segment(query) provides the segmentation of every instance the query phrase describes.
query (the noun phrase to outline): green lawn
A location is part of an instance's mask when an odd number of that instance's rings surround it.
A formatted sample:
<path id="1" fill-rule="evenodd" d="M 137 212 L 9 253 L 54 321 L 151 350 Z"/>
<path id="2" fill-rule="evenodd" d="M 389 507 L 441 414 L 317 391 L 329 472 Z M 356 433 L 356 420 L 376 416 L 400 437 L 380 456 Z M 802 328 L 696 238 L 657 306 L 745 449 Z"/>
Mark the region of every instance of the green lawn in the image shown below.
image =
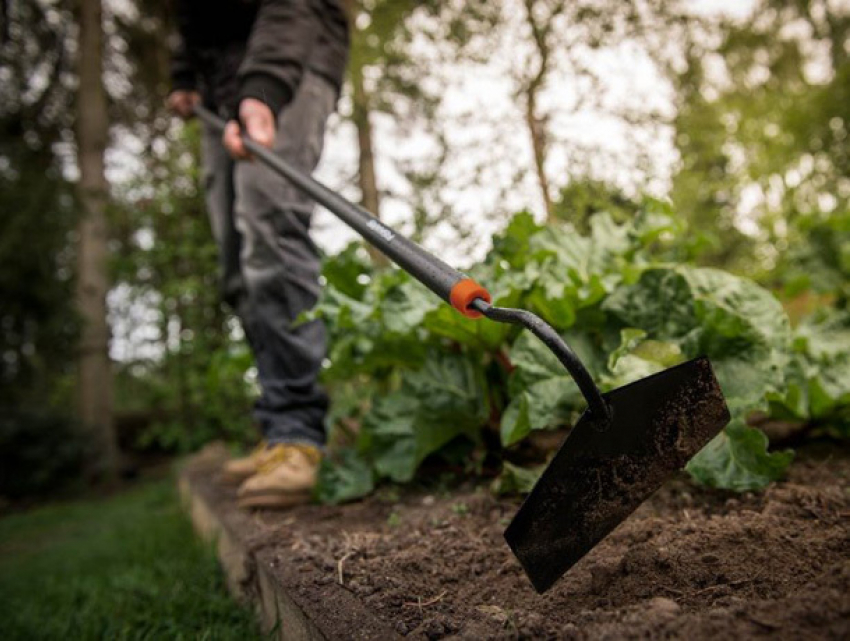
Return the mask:
<path id="1" fill-rule="evenodd" d="M 197 540 L 179 507 L 172 481 L 155 481 L 142 484 L 106 499 L 85 500 L 45 507 L 0 519 L 0 639 L 253 639 L 260 637 L 250 612 L 230 599 L 211 549 Z"/>

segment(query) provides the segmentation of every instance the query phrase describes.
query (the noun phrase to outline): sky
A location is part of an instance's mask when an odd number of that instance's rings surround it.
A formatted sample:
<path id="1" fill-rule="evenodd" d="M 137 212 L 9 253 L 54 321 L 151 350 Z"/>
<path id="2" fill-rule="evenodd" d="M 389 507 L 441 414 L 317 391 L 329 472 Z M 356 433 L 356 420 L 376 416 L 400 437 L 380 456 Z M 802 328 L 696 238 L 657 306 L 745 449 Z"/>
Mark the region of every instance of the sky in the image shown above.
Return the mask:
<path id="1" fill-rule="evenodd" d="M 520 106 L 512 95 L 514 86 L 509 77 L 511 69 L 522 63 L 522 25 L 516 20 L 503 33 L 504 42 L 486 65 L 464 64 L 434 71 L 434 80 L 441 84 L 443 102 L 440 109 L 452 147 L 445 173 L 450 176 L 464 176 L 480 165 L 487 167 L 482 180 L 474 185 L 457 184 L 444 191 L 443 198 L 452 205 L 455 214 L 474 230 L 475 243 L 446 252 L 445 248 L 455 246 L 451 229 L 438 229 L 425 240 L 426 248 L 446 254 L 444 258 L 462 265 L 480 259 L 489 247 L 489 238 L 506 223 L 508 213 L 527 208 L 542 220 L 544 206 L 533 169 L 532 149 Z M 603 108 L 589 107 L 576 112 L 560 106 L 573 104 L 581 88 L 576 77 L 563 70 L 555 74 L 540 99 L 541 110 L 549 115 L 554 139 L 546 172 L 554 186 L 565 186 L 576 167 L 636 195 L 643 193 L 664 197 L 677 161 L 671 127 L 629 127 L 608 112 L 625 108 L 639 114 L 653 109 L 669 117 L 674 115 L 673 92 L 644 51 L 634 43 L 626 42 L 588 57 L 586 62 L 603 77 Z M 420 132 L 400 133 L 390 117 L 378 113 L 373 119 L 379 188 L 403 192 L 405 185 L 395 170 L 397 161 L 409 161 L 428 155 L 429 139 Z M 355 130 L 337 114 L 330 123 L 324 154 L 316 177 L 355 201 L 359 193 L 350 180 L 357 163 Z M 356 237 L 329 213 L 320 209 L 314 219 L 314 237 L 325 252 L 334 253 Z M 754 0 L 693 0 L 687 3 L 693 12 L 705 15 L 720 12 L 740 19 L 748 15 Z M 408 232 L 412 207 L 402 199 L 392 198 L 382 204 L 382 219 Z M 515 173 L 524 174 L 506 195 L 498 186 L 510 184 Z M 339 106 L 342 113 L 351 110 L 346 95 Z"/>

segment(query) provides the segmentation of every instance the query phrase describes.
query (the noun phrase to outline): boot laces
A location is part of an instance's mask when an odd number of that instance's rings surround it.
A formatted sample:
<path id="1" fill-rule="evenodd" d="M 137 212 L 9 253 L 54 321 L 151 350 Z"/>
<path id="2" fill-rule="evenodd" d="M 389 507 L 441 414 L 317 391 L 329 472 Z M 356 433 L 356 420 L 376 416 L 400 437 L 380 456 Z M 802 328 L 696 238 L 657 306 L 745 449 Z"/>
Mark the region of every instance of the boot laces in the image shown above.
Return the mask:
<path id="1" fill-rule="evenodd" d="M 273 446 L 268 455 L 260 465 L 258 471 L 263 474 L 271 471 L 283 463 L 291 459 L 296 452 L 300 452 L 311 464 L 317 465 L 321 458 L 321 454 L 319 450 L 313 446 L 296 443 L 291 444 L 287 443 Z"/>

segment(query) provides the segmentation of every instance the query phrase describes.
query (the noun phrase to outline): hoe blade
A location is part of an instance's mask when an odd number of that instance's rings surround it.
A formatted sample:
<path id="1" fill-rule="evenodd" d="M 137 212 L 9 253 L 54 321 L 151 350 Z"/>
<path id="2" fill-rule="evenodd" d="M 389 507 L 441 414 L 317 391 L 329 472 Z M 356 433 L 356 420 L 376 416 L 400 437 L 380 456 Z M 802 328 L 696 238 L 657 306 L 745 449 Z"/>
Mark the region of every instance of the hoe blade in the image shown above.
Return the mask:
<path id="1" fill-rule="evenodd" d="M 707 358 L 701 357 L 612 391 L 604 396 L 612 412 L 611 423 L 600 428 L 586 412 L 573 429 L 506 530 L 505 537 L 538 593 L 542 593 L 625 519 L 673 473 L 678 470 L 728 423 L 730 416 L 723 395 Z"/>

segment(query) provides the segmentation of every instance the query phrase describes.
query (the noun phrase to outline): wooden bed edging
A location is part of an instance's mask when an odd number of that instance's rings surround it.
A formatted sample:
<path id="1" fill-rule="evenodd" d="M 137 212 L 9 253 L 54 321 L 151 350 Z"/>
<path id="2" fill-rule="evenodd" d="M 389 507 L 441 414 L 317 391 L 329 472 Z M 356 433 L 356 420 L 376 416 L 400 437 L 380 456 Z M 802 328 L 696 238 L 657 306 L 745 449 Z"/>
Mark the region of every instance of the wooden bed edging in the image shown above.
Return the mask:
<path id="1" fill-rule="evenodd" d="M 182 504 L 200 537 L 214 545 L 230 591 L 236 598 L 253 606 L 264 632 L 284 641 L 314 641 L 328 639 L 399 639 L 399 635 L 364 607 L 355 596 L 340 586 L 328 586 L 328 598 L 323 602 L 300 596 L 296 572 L 280 572 L 281 559 L 269 548 L 252 549 L 249 540 L 255 515 L 240 511 L 233 505 L 224 506 L 212 500 L 214 476 L 211 470 L 218 467 L 226 455 L 223 448 L 205 450 L 191 458 L 183 465 L 178 474 L 178 487 Z M 334 608 L 340 600 L 346 601 L 346 608 Z"/>

